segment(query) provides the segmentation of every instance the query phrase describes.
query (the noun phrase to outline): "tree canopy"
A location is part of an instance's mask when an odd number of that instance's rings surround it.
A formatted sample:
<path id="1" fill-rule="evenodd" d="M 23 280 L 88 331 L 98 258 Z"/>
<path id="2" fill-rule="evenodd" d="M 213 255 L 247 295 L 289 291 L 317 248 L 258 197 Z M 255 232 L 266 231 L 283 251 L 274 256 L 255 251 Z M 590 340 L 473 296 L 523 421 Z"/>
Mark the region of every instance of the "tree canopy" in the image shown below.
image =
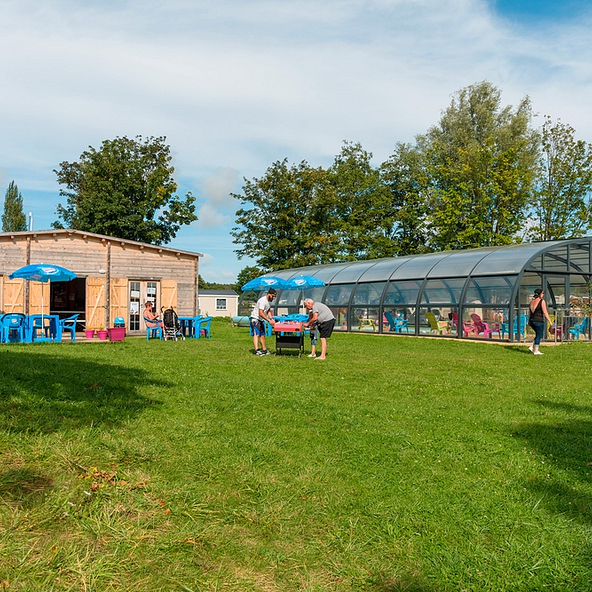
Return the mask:
<path id="1" fill-rule="evenodd" d="M 458 90 L 436 124 L 417 137 L 414 144 L 396 143 L 392 156 L 378 166 L 372 164 L 372 155 L 358 143 L 345 142 L 330 168 L 314 168 L 305 161 L 291 166 L 286 159 L 273 163 L 263 177 L 245 181 L 242 194 L 233 194 L 241 203 L 232 233 L 239 257 L 253 257 L 261 269 L 269 270 L 360 259 L 509 244 L 527 239 L 544 240 L 579 236 L 592 227 L 590 192 L 592 188 L 592 146 L 576 139 L 572 127 L 547 120 L 540 130 L 534 128 L 531 103 L 527 96 L 515 107 L 502 105 L 500 90 L 486 81 Z"/>
<path id="2" fill-rule="evenodd" d="M 175 195 L 177 186 L 173 178 L 174 169 L 171 165 L 170 147 L 165 143 L 165 137 L 150 137 L 143 140 L 141 136 L 131 139 L 125 137 L 105 140 L 97 151 L 93 146 L 83 153 L 77 162 L 61 162 L 59 170 L 55 170 L 59 183 L 67 188 L 60 190 L 60 195 L 67 198 L 67 205 L 57 205 L 58 220 L 53 225 L 58 228 L 66 227 L 154 244 L 165 244 L 175 237 L 180 227 L 196 220 L 194 198 L 189 192 L 183 200 Z"/>
<path id="3" fill-rule="evenodd" d="M 592 188 L 592 146 L 581 140 L 575 140 L 575 130 L 570 126 L 559 121 L 553 122 L 550 117 L 546 117 L 542 129 L 542 150 L 540 156 L 532 218 L 532 224 L 527 231 L 527 236 L 535 240 L 552 240 L 582 236 L 591 228 L 590 201 L 590 192 Z"/>

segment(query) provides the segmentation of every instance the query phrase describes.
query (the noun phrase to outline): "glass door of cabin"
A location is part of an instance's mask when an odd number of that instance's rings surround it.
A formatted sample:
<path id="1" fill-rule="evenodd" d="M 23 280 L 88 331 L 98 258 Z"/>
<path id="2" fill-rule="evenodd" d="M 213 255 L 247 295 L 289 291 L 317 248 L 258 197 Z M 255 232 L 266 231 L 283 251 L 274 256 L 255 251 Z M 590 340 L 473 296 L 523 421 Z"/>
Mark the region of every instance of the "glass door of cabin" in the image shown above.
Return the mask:
<path id="1" fill-rule="evenodd" d="M 148 301 L 152 302 L 153 310 L 156 314 L 160 314 L 159 306 L 160 302 L 159 282 L 150 281 L 132 280 L 129 284 L 129 331 L 136 331 L 145 330 L 145 325 L 142 316 L 145 304 Z"/>

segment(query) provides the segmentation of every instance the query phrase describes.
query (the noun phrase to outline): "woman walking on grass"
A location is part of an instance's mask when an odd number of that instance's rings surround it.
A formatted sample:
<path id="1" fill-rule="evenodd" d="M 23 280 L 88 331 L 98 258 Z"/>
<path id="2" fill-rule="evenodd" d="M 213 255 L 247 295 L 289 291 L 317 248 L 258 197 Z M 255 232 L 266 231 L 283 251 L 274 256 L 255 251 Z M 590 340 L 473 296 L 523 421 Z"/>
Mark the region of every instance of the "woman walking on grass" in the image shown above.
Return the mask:
<path id="1" fill-rule="evenodd" d="M 529 324 L 535 332 L 535 338 L 533 344 L 528 348 L 536 355 L 544 355 L 539 350 L 540 343 L 545 331 L 545 317 L 550 324 L 552 324 L 551 320 L 548 314 L 546 303 L 543 297 L 545 293 L 541 287 L 534 290 L 534 295 L 529 306 Z"/>

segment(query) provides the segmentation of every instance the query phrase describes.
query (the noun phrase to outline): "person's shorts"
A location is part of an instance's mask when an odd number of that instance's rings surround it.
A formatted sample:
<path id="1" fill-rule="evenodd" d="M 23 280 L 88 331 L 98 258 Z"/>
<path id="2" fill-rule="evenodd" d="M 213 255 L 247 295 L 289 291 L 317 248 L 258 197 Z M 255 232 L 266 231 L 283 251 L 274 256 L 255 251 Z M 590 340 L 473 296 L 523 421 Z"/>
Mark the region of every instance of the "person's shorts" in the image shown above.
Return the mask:
<path id="1" fill-rule="evenodd" d="M 321 338 L 329 338 L 333 331 L 335 324 L 335 319 L 331 319 L 331 320 L 321 323 L 317 325 L 319 332 Z"/>
<path id="2" fill-rule="evenodd" d="M 256 335 L 260 336 L 265 335 L 265 330 L 263 322 L 259 319 L 250 318 L 250 325 L 252 329 L 254 335 Z"/>

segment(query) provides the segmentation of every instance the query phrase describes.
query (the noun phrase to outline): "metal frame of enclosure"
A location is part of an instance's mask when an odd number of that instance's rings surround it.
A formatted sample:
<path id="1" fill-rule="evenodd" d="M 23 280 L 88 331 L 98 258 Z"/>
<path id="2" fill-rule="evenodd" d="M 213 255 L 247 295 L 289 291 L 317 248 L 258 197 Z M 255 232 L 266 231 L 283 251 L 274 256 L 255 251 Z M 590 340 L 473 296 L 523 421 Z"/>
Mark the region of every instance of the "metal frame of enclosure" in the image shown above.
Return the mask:
<path id="1" fill-rule="evenodd" d="M 277 271 L 272 274 L 285 279 L 300 275 L 310 275 L 324 280 L 326 287 L 279 291 L 274 306 L 276 316 L 302 311 L 302 301 L 306 296 L 323 302 L 331 308 L 336 318 L 336 330 L 423 335 L 477 339 L 494 339 L 513 342 L 529 341 L 534 334 L 527 325 L 528 306 L 535 288 L 543 287 L 548 308 L 558 327 L 547 338 L 560 341 L 571 338 L 590 338 L 590 322 L 582 335 L 574 331 L 589 311 L 592 264 L 592 236 L 579 239 L 522 244 L 374 260 L 332 264 Z"/>

